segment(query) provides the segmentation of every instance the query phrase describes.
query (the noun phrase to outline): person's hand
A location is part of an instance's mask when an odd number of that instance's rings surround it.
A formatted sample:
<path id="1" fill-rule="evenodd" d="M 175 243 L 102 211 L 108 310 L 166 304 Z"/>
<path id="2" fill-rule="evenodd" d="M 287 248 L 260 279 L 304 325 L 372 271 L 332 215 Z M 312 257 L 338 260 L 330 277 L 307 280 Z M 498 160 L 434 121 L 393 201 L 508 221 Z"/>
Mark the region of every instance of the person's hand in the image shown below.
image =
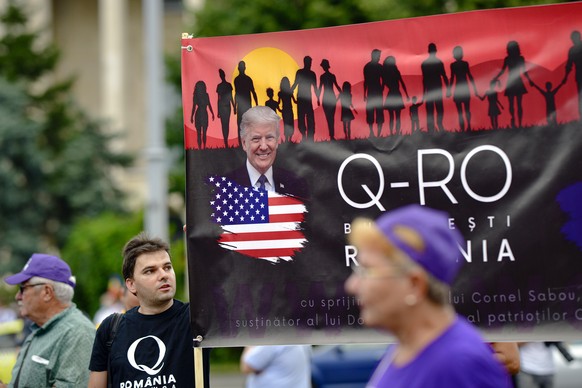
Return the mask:
<path id="1" fill-rule="evenodd" d="M 505 367 L 509 374 L 513 375 L 518 373 L 520 369 L 520 357 L 517 342 L 492 342 L 491 345 L 494 351 L 495 356 L 502 364 Z"/>

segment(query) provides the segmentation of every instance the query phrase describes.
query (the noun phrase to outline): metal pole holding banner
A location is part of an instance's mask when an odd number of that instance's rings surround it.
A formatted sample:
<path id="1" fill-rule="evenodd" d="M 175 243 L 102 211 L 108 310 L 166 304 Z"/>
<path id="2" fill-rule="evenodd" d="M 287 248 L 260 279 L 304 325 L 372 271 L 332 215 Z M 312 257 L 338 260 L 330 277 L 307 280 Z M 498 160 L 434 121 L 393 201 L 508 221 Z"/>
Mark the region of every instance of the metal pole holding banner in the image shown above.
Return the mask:
<path id="1" fill-rule="evenodd" d="M 162 105 L 163 101 L 163 58 L 161 46 L 162 39 L 163 9 L 163 4 L 161 0 L 145 0 L 141 2 L 143 7 L 145 64 L 146 74 L 145 80 L 146 92 L 146 107 L 148 135 L 148 144 L 145 152 L 147 176 L 147 193 L 145 217 L 145 227 L 146 231 L 168 242 L 167 172 L 164 124 Z"/>

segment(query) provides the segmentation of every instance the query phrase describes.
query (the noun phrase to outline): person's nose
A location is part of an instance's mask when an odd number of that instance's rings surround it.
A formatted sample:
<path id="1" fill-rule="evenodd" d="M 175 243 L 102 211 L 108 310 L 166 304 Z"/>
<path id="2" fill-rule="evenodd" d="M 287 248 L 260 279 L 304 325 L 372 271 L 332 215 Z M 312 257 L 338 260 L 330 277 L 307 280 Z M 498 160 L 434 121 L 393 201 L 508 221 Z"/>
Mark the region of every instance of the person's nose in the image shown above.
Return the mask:
<path id="1" fill-rule="evenodd" d="M 164 268 L 160 268 L 159 272 L 158 270 L 160 280 L 164 280 L 168 278 L 168 273 Z"/>
<path id="2" fill-rule="evenodd" d="M 356 295 L 358 287 L 359 278 L 356 274 L 352 273 L 348 278 L 345 283 L 344 286 L 346 292 L 353 295 Z"/>
<path id="3" fill-rule="evenodd" d="M 19 290 L 18 290 L 15 296 L 15 300 L 18 301 L 22 300 L 22 292 Z"/>

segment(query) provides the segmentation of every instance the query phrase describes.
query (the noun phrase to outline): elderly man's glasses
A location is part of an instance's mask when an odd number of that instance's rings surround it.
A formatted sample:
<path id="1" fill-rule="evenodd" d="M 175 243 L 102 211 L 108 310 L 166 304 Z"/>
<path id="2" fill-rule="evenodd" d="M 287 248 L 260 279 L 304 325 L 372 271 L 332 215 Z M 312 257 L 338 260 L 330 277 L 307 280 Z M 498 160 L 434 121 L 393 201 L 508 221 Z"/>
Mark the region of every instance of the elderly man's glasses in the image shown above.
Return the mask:
<path id="1" fill-rule="evenodd" d="M 48 283 L 33 283 L 35 284 L 19 285 L 19 290 L 22 295 L 27 288 L 38 286 L 41 285 L 45 285 Z"/>
<path id="2" fill-rule="evenodd" d="M 379 279 L 384 278 L 396 278 L 403 277 L 403 273 L 396 267 L 392 266 L 372 267 L 364 267 L 360 265 L 352 265 L 351 268 L 354 275 L 360 278 L 375 278 Z M 392 268 L 392 270 L 389 269 Z"/>

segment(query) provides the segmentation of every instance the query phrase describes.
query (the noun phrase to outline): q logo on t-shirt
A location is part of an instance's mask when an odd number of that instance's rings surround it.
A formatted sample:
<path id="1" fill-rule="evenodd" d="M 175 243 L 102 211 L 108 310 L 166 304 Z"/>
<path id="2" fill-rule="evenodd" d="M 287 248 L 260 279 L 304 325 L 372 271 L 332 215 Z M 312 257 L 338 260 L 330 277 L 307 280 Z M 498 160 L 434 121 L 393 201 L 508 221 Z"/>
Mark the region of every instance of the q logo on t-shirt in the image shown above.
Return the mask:
<path id="1" fill-rule="evenodd" d="M 165 356 L 166 351 L 166 347 L 164 343 L 158 338 L 154 336 L 150 335 L 145 337 L 140 338 L 133 342 L 129 348 L 127 353 L 127 357 L 130 364 L 136 369 L 145 372 L 151 376 L 156 374 L 160 372 L 164 365 L 162 362 Z M 141 341 L 148 338 L 151 338 L 155 340 L 158 346 L 159 351 L 159 355 L 157 360 L 155 364 L 151 367 L 144 365 L 138 365 L 135 359 L 135 354 L 137 347 Z"/>

